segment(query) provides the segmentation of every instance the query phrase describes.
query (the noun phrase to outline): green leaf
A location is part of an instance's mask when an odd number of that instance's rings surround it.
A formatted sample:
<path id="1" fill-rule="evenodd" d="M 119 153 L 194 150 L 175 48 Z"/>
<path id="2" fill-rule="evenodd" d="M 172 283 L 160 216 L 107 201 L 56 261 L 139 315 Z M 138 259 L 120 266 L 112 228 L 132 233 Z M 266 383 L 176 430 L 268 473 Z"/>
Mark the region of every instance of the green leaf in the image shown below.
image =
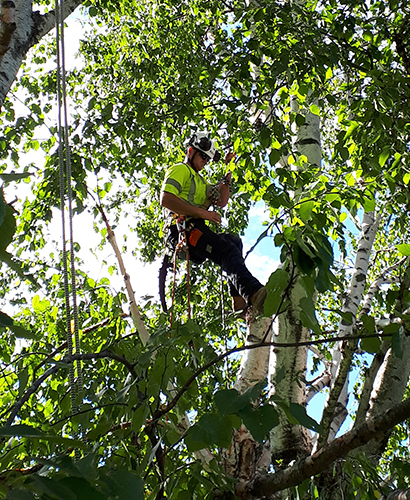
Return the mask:
<path id="1" fill-rule="evenodd" d="M 30 491 L 21 489 L 16 489 L 14 486 L 7 494 L 6 499 L 9 500 L 36 500 L 35 496 Z"/>
<path id="2" fill-rule="evenodd" d="M 143 489 L 144 487 L 144 482 L 138 475 L 124 468 L 118 468 L 109 474 L 104 476 L 103 479 L 109 488 L 111 496 L 120 500 L 143 500 L 145 497 Z"/>
<path id="3" fill-rule="evenodd" d="M 376 337 L 372 338 L 362 338 L 360 342 L 360 346 L 363 351 L 373 354 L 377 353 L 380 349 L 381 343 L 380 339 Z"/>
<path id="4" fill-rule="evenodd" d="M 289 408 L 290 413 L 299 423 L 305 427 L 314 431 L 320 434 L 323 431 L 320 425 L 306 413 L 306 407 L 302 406 L 295 403 L 290 403 Z"/>
<path id="5" fill-rule="evenodd" d="M 280 159 L 282 155 L 279 149 L 274 149 L 270 152 L 269 157 L 269 161 L 271 166 L 274 167 L 276 164 Z"/>
<path id="6" fill-rule="evenodd" d="M 271 405 L 267 404 L 268 405 L 261 406 L 257 408 L 253 408 L 251 404 L 240 411 L 240 415 L 246 428 L 250 431 L 255 440 L 262 442 L 271 429 L 275 427 L 279 424 L 279 417 L 275 408 Z"/>
<path id="7" fill-rule="evenodd" d="M 3 181 L 8 182 L 15 181 L 27 178 L 33 175 L 27 172 L 25 173 L 2 173 L 1 172 L 0 177 Z"/>
<path id="8" fill-rule="evenodd" d="M 268 381 L 264 380 L 247 389 L 242 395 L 234 389 L 221 390 L 215 393 L 214 398 L 215 404 L 221 415 L 225 415 L 236 414 L 250 403 L 258 398 L 265 387 Z"/>
<path id="9" fill-rule="evenodd" d="M 6 314 L 0 311 L 0 327 L 9 327 L 13 325 L 14 321 L 13 319 Z"/>
<path id="10" fill-rule="evenodd" d="M 304 326 L 314 331 L 318 335 L 321 333 L 321 329 L 317 321 L 315 310 L 314 303 L 311 297 L 304 297 L 300 300 L 299 305 L 301 309 L 300 316 L 301 321 Z"/>
<path id="11" fill-rule="evenodd" d="M 76 495 L 76 500 L 100 500 L 103 496 L 101 491 L 99 491 L 86 480 L 81 477 L 68 477 L 62 479 L 58 481 L 58 485 L 62 485 L 65 489 L 66 488 L 72 492 Z"/>
<path id="12" fill-rule="evenodd" d="M 230 446 L 232 435 L 232 431 L 235 421 L 233 415 L 225 415 L 224 417 L 214 414 L 206 414 L 201 417 L 197 423 L 188 430 L 188 433 L 185 439 L 185 443 L 190 451 L 196 451 L 205 447 L 218 446 L 225 448 Z"/>
<path id="13" fill-rule="evenodd" d="M 364 197 L 363 206 L 365 212 L 371 212 L 375 210 L 376 205 L 376 201 L 374 197 L 372 198 L 366 196 Z"/>
<path id="14" fill-rule="evenodd" d="M 192 493 L 187 490 L 181 490 L 178 494 L 177 500 L 192 500 Z"/>
<path id="15" fill-rule="evenodd" d="M 390 155 L 390 147 L 385 147 L 379 157 L 379 163 L 380 167 L 383 167 L 385 164 Z"/>
<path id="16" fill-rule="evenodd" d="M 350 155 L 349 150 L 345 147 L 340 147 L 339 150 L 339 152 L 343 161 L 347 161 L 349 159 Z M 350 185 L 352 184 L 347 183 Z M 347 180 L 347 175 L 346 178 Z"/>
<path id="17" fill-rule="evenodd" d="M 306 201 L 302 200 L 301 202 L 298 210 L 300 215 L 304 222 L 308 222 L 311 219 L 312 211 L 315 205 L 314 201 L 310 200 L 306 200 Z"/>
<path id="18" fill-rule="evenodd" d="M 279 268 L 272 273 L 266 285 L 267 293 L 267 297 L 264 304 L 264 314 L 267 318 L 278 312 L 278 308 L 282 300 L 282 295 L 288 285 L 289 275 L 284 268 Z"/>
<path id="19" fill-rule="evenodd" d="M 389 334 L 398 332 L 402 326 L 398 323 L 393 322 L 383 327 L 383 333 L 385 334 Z"/>
<path id="20" fill-rule="evenodd" d="M 344 137 L 345 140 L 349 138 L 351 136 L 358 126 L 359 125 L 358 122 L 353 121 L 346 132 L 345 136 Z"/>
<path id="21" fill-rule="evenodd" d="M 134 431 L 138 433 L 141 429 L 146 423 L 146 419 L 148 415 L 149 411 L 149 407 L 145 404 L 142 404 L 134 413 L 132 419 L 132 427 Z"/>
<path id="22" fill-rule="evenodd" d="M 315 115 L 320 115 L 320 110 L 319 106 L 315 104 L 311 104 L 309 108 L 311 113 Z"/>
<path id="23" fill-rule="evenodd" d="M 19 388 L 19 393 L 18 397 L 20 398 L 24 392 L 26 388 L 28 381 L 28 372 L 27 368 L 26 368 L 18 372 Z"/>
<path id="24" fill-rule="evenodd" d="M 363 323 L 363 325 L 365 329 L 368 333 L 372 333 L 372 334 L 376 332 L 376 326 L 374 317 L 370 315 L 366 314 L 361 314 L 360 319 Z"/>
<path id="25" fill-rule="evenodd" d="M 53 479 L 41 476 L 34 474 L 31 478 L 30 489 L 39 494 L 43 498 L 49 498 L 59 500 L 76 500 L 77 497 L 75 493 L 71 491 L 58 482 Z"/>
<path id="26" fill-rule="evenodd" d="M 397 250 L 402 254 L 406 256 L 410 256 L 410 244 L 399 244 L 397 245 L 396 246 Z"/>
<path id="27" fill-rule="evenodd" d="M 297 113 L 295 119 L 297 126 L 299 127 L 305 124 L 306 120 L 305 116 L 299 113 Z"/>
<path id="28" fill-rule="evenodd" d="M 36 333 L 34 332 L 29 331 L 19 325 L 14 324 L 8 328 L 14 333 L 17 338 L 34 339 L 38 338 L 37 337 Z"/>
<path id="29" fill-rule="evenodd" d="M 0 233 L 0 261 L 1 259 L 1 253 L 4 252 L 7 247 L 11 242 L 15 233 L 16 229 L 16 223 L 14 215 L 14 210 L 8 205 L 4 205 L 4 214 L 2 223 L 0 227 L 1 228 Z"/>

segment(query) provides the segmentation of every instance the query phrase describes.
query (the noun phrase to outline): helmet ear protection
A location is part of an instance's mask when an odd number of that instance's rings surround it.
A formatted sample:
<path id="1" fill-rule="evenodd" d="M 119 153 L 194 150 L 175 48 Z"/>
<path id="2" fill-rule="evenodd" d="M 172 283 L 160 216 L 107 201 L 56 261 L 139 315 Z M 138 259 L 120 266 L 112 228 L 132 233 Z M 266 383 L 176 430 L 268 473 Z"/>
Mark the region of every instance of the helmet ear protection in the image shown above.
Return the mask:
<path id="1" fill-rule="evenodd" d="M 216 151 L 213 141 L 209 137 L 207 133 L 200 132 L 195 134 L 191 137 L 189 141 L 189 145 L 200 151 L 201 151 L 215 161 L 219 161 L 221 157 L 220 151 Z"/>

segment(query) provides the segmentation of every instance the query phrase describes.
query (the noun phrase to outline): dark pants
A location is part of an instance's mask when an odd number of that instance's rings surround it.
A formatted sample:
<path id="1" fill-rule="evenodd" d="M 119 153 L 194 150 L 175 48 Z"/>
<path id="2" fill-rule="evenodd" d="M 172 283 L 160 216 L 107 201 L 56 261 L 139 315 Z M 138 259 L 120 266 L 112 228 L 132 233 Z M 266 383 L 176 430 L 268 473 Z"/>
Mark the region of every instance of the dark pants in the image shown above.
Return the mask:
<path id="1" fill-rule="evenodd" d="M 250 273 L 245 264 L 242 253 L 243 244 L 240 238 L 231 234 L 218 234 L 212 231 L 205 223 L 202 219 L 190 219 L 187 223 L 187 236 L 190 261 L 198 264 L 202 263 L 208 258 L 215 263 L 219 265 L 228 276 L 229 290 L 231 296 L 236 296 L 241 295 L 248 303 L 251 296 L 262 287 L 262 284 Z M 174 249 L 178 239 L 178 231 L 176 226 L 171 226 L 169 240 Z"/>

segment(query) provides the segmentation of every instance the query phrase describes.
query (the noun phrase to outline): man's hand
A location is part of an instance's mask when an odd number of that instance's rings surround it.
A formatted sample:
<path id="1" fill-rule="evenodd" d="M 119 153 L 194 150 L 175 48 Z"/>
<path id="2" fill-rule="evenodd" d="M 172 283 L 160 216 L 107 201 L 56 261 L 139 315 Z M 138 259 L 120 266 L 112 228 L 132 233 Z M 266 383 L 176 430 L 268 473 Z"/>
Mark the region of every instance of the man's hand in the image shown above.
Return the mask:
<path id="1" fill-rule="evenodd" d="M 216 224 L 220 224 L 221 220 L 221 215 L 217 212 L 213 211 L 203 210 L 203 215 L 201 212 L 201 218 L 205 220 L 207 220 Z"/>
<path id="2" fill-rule="evenodd" d="M 236 152 L 234 153 L 230 151 L 230 152 L 227 153 L 225 157 L 225 165 L 228 165 L 232 159 L 236 157 Z"/>

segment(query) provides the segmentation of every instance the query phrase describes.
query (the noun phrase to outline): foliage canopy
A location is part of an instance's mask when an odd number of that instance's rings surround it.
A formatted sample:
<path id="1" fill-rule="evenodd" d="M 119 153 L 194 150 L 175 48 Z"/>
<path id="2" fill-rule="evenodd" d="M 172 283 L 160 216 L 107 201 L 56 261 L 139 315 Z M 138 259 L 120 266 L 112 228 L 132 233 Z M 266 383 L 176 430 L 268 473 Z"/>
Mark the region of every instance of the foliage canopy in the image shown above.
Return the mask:
<path id="1" fill-rule="evenodd" d="M 282 455 L 243 493 L 238 476 L 227 473 L 224 458 L 233 436 L 244 424 L 262 450 L 277 427 L 302 427 L 319 434 L 318 447 L 325 447 L 335 413 L 331 394 L 341 393 L 349 372 L 354 374 L 352 396 L 359 401 L 353 429 L 387 413 L 408 395 L 409 359 L 409 245 L 407 241 L 410 170 L 409 153 L 409 5 L 400 0 L 378 1 L 281 2 L 203 1 L 117 2 L 99 0 L 83 3 L 81 17 L 87 30 L 81 43 L 82 64 L 66 75 L 71 112 L 70 141 L 75 225 L 90 212 L 102 246 L 109 231 L 101 218 L 100 206 L 112 225 L 124 224 L 139 237 L 135 254 L 149 262 L 161 255 L 164 226 L 158 196 L 166 167 L 182 159 L 187 140 L 195 129 L 207 129 L 218 139 L 220 148 L 233 147 L 239 160 L 231 165 L 235 185 L 226 216 L 226 230 L 243 234 L 251 205 L 260 202 L 266 207 L 266 231 L 259 237 L 272 240 L 272 253 L 280 252 L 280 267 L 266 270 L 268 296 L 264 315 L 276 319 L 295 309 L 294 324 L 310 331 L 312 362 L 294 377 L 309 388 L 329 371 L 329 400 L 320 423 L 306 413 L 305 403 L 276 395 L 265 379 L 243 391 L 235 389 L 246 328 L 233 317 L 220 317 L 228 297 L 220 293 L 217 271 L 209 264 L 193 269 L 191 286 L 194 320 L 186 319 L 186 276 L 178 276 L 172 328 L 155 297 L 137 301 L 150 340 L 142 343 L 129 317 L 126 290 L 114 291 L 108 275 L 117 272 L 115 261 L 107 263 L 107 278 L 88 273 L 77 252 L 87 241 L 75 242 L 75 262 L 81 346 L 67 352 L 67 320 L 63 282 L 64 258 L 49 229 L 60 215 L 59 137 L 55 119 L 57 72 L 46 63 L 55 56 L 55 42 L 50 34 L 31 50 L 1 111 L 0 154 L 0 264 L 0 332 L 1 464 L 0 497 L 12 499 L 176 498 L 261 498 L 280 490 L 289 498 L 380 498 L 396 488 L 407 489 L 410 475 L 406 417 L 388 424 L 376 437 L 377 448 L 357 450 L 358 445 L 331 459 L 333 470 L 308 473 L 297 484 L 269 478 L 286 474 L 289 465 Z M 319 118 L 321 162 L 313 162 L 303 150 L 314 142 L 305 132 Z M 349 328 L 339 373 L 331 370 L 345 326 Z M 272 380 L 291 384 L 289 371 L 275 367 Z M 213 166 L 214 182 L 224 173 L 223 165 Z M 356 295 L 351 283 L 364 283 L 363 292 Z M 394 396 L 377 384 L 377 372 Z M 45 160 L 32 162 L 33 153 L 41 151 Z M 20 195 L 21 187 L 29 187 L 29 195 Z M 303 296 L 291 295 L 299 285 Z"/>

